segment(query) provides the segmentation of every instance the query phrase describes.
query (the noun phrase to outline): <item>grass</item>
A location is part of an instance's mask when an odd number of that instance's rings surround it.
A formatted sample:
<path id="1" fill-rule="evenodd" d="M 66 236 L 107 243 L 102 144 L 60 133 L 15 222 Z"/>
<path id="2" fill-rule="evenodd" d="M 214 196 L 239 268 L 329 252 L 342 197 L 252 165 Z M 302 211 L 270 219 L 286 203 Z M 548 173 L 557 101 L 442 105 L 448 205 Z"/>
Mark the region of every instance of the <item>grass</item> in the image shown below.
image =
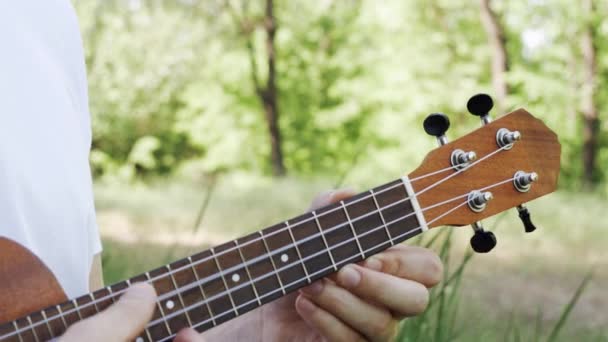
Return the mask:
<path id="1" fill-rule="evenodd" d="M 605 294 L 608 272 L 605 247 L 608 243 L 607 223 L 600 220 L 608 206 L 604 198 L 591 194 L 560 192 L 533 202 L 529 206 L 538 230 L 531 234 L 525 234 L 514 210 L 483 222 L 498 236 L 498 246 L 488 255 L 472 255 L 467 243 L 471 233 L 470 228 L 442 229 L 425 234 L 416 243 L 428 245 L 440 254 L 446 266 L 445 280 L 433 290 L 430 307 L 424 315 L 404 321 L 398 341 L 608 341 L 608 298 Z M 194 227 L 206 198 L 207 183 L 180 182 L 133 186 L 96 184 L 97 205 L 100 225 L 104 239 L 104 274 L 107 282 L 111 283 L 187 255 L 212 245 L 298 214 L 306 209 L 313 195 L 332 186 L 326 181 L 305 181 L 288 179 L 277 181 L 240 176 L 222 179 L 217 185 L 199 226 Z M 587 276 L 593 266 L 595 270 L 593 278 Z"/>

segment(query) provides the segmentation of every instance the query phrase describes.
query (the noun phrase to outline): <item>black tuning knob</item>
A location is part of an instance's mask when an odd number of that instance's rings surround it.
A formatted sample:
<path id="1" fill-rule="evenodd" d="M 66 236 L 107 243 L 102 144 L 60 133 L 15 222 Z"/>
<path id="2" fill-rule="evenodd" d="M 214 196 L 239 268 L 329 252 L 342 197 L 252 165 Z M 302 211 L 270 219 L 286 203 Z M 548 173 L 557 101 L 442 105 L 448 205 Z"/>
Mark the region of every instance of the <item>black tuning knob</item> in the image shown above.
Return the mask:
<path id="1" fill-rule="evenodd" d="M 528 210 L 525 206 L 521 205 L 517 207 L 518 213 L 521 220 L 524 226 L 525 232 L 528 233 L 535 231 L 536 229 L 535 225 L 532 223 L 529 211 Z"/>
<path id="2" fill-rule="evenodd" d="M 497 241 L 495 236 L 491 231 L 477 230 L 471 238 L 470 241 L 471 246 L 475 252 L 480 253 L 487 253 L 493 249 L 497 245 Z"/>
<path id="3" fill-rule="evenodd" d="M 445 114 L 441 113 L 432 113 L 427 116 L 423 123 L 424 130 L 428 134 L 439 138 L 443 136 L 450 126 L 449 118 Z"/>
<path id="4" fill-rule="evenodd" d="M 482 94 L 477 94 L 473 96 L 468 100 L 467 104 L 467 108 L 469 112 L 473 115 L 481 117 L 488 115 L 490 111 L 493 107 L 493 100 L 489 95 L 481 93 Z"/>

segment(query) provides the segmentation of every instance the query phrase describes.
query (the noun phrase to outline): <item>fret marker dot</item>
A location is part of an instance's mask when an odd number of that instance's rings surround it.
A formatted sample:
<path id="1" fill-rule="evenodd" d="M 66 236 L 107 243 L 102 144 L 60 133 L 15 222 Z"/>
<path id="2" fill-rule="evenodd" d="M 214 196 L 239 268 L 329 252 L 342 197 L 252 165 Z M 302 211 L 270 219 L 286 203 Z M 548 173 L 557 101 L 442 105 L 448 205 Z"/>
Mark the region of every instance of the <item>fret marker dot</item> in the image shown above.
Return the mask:
<path id="1" fill-rule="evenodd" d="M 286 254 L 282 254 L 281 257 L 280 256 L 282 262 L 284 263 L 288 261 L 289 259 L 288 255 Z"/>
<path id="2" fill-rule="evenodd" d="M 237 282 L 240 280 L 240 276 L 239 275 L 235 273 L 234 275 L 233 273 L 231 280 L 232 278 L 232 281 L 236 283 Z"/>
<path id="3" fill-rule="evenodd" d="M 135 341 L 136 342 L 144 342 L 144 339 L 141 337 L 137 337 Z"/>
<path id="4" fill-rule="evenodd" d="M 173 301 L 172 300 L 168 300 L 166 303 L 166 308 L 170 310 L 174 308 L 175 305 Z"/>

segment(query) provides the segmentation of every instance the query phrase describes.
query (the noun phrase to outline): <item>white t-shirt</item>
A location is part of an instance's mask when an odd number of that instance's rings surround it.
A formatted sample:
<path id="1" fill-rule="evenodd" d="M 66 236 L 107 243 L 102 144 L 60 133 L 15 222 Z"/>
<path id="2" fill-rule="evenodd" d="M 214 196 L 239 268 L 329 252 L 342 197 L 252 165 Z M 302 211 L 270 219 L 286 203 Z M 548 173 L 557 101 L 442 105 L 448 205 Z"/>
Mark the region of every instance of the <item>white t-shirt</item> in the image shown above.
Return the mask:
<path id="1" fill-rule="evenodd" d="M 91 143 L 91 134 L 86 75 L 82 45 L 76 14 L 69 0 L 0 0 L 0 235 L 19 242 L 40 258 L 55 275 L 70 298 L 88 292 L 88 282 L 93 256 L 102 250 L 96 222 L 88 157 Z"/>

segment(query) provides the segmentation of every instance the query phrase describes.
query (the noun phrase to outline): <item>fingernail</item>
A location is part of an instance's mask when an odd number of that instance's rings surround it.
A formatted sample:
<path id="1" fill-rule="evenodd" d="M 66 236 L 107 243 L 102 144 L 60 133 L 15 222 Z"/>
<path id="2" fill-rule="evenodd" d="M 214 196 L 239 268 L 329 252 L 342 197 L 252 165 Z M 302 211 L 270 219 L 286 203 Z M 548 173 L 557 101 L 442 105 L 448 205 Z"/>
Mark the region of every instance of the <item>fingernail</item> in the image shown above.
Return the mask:
<path id="1" fill-rule="evenodd" d="M 323 282 L 322 280 L 318 280 L 307 286 L 301 289 L 304 293 L 311 295 L 317 295 L 321 293 L 323 289 Z"/>
<path id="2" fill-rule="evenodd" d="M 302 311 L 309 313 L 313 312 L 316 308 L 316 307 L 310 300 L 303 296 L 300 296 L 298 300 L 298 305 Z"/>
<path id="3" fill-rule="evenodd" d="M 364 264 L 366 268 L 368 268 L 376 271 L 380 271 L 382 268 L 382 263 L 379 259 L 375 257 L 370 257 L 372 258 L 367 259 Z"/>
<path id="4" fill-rule="evenodd" d="M 338 274 L 338 279 L 341 285 L 346 288 L 352 288 L 358 285 L 360 281 L 361 277 L 360 273 L 356 270 L 354 266 L 348 265 L 341 269 Z"/>

